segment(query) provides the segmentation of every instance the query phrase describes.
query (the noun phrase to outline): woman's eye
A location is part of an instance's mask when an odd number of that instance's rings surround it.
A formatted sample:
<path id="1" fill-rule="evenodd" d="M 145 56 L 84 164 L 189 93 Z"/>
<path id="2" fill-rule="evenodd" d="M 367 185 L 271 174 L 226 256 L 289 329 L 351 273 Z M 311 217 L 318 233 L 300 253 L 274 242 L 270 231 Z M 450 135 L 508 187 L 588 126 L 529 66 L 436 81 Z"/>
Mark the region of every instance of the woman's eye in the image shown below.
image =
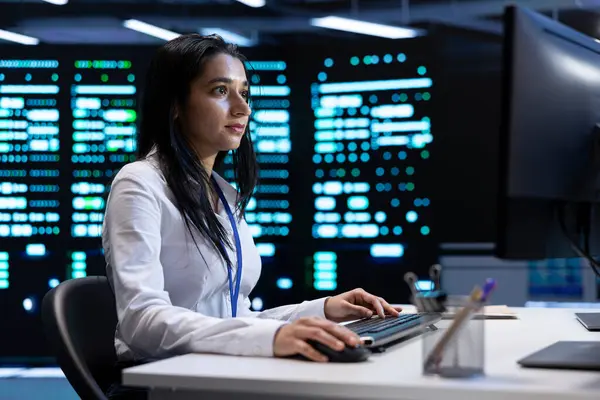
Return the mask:
<path id="1" fill-rule="evenodd" d="M 247 91 L 243 91 L 242 90 L 241 95 L 244 99 L 248 100 L 249 96 L 249 92 Z"/>
<path id="2" fill-rule="evenodd" d="M 215 90 L 215 92 L 221 95 L 225 95 L 227 94 L 227 90 L 226 88 L 222 86 L 223 87 L 217 87 Z"/>

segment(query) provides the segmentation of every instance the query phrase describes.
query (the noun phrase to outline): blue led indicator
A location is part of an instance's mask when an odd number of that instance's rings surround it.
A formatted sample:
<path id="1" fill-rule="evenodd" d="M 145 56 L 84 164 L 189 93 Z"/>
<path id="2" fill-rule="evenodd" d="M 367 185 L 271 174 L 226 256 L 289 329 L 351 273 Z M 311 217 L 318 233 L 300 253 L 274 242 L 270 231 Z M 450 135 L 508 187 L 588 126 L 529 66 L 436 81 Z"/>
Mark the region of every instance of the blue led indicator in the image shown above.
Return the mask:
<path id="1" fill-rule="evenodd" d="M 411 223 L 412 223 L 416 222 L 418 218 L 418 214 L 414 211 L 410 211 L 406 213 L 406 220 Z"/>
<path id="2" fill-rule="evenodd" d="M 277 284 L 276 284 L 278 288 L 283 290 L 287 290 L 292 288 L 293 284 L 292 280 L 289 278 L 280 278 L 277 280 Z"/>
<path id="3" fill-rule="evenodd" d="M 376 257 L 397 258 L 404 256 L 404 246 L 401 244 L 375 244 L 371 246 L 370 253 L 372 257 Z"/>

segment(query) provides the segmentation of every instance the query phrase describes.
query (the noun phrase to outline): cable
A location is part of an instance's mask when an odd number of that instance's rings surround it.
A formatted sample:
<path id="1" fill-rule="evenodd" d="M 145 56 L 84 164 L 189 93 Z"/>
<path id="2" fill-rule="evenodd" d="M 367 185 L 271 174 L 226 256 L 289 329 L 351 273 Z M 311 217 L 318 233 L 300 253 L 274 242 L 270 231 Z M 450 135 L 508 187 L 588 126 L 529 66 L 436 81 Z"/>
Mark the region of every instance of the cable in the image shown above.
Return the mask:
<path id="1" fill-rule="evenodd" d="M 591 227 L 593 218 L 593 208 L 590 203 L 586 203 L 586 205 L 582 207 L 585 217 L 583 223 L 583 231 L 584 249 L 586 254 L 590 254 Z"/>
<path id="2" fill-rule="evenodd" d="M 566 227 L 565 216 L 565 211 L 567 206 L 566 202 L 558 207 L 559 218 L 559 222 L 562 231 L 565 236 L 571 245 L 571 246 L 574 251 L 578 256 L 587 260 L 590 266 L 598 278 L 600 278 L 600 265 L 589 253 L 589 244 L 590 240 L 589 227 L 584 228 L 583 238 L 585 249 L 586 250 L 582 250 L 569 234 Z M 591 220 L 591 209 L 587 219 L 588 220 L 586 225 L 591 225 L 590 218 Z"/>

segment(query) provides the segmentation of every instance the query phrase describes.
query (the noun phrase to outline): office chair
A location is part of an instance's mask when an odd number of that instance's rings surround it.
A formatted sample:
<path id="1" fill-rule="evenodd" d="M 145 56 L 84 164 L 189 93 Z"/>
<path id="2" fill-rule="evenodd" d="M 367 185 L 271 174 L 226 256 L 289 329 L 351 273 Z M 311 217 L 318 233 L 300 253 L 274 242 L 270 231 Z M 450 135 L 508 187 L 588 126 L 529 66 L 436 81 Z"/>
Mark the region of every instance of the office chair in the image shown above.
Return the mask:
<path id="1" fill-rule="evenodd" d="M 114 336 L 117 320 L 114 296 L 105 276 L 91 276 L 64 281 L 44 295 L 42 307 L 42 318 L 46 334 L 59 365 L 69 382 L 80 397 L 84 399 L 108 400 L 104 393 L 110 384 L 120 379 L 120 375 L 115 366 L 117 360 L 114 345 Z"/>

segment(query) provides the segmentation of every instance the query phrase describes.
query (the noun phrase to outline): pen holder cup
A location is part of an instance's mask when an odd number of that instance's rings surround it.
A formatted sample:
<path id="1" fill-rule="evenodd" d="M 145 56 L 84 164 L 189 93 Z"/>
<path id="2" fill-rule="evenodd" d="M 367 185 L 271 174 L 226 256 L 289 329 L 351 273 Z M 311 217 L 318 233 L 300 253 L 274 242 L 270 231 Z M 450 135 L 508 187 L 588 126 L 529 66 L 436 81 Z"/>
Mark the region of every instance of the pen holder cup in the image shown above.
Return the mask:
<path id="1" fill-rule="evenodd" d="M 443 320 L 436 324 L 437 329 L 426 333 L 422 336 L 423 370 L 423 375 L 434 375 L 449 378 L 467 378 L 484 375 L 485 357 L 485 320 L 483 310 L 483 304 L 472 304 L 467 296 L 463 297 L 453 297 L 448 299 L 446 307 L 455 317 L 450 320 Z M 469 310 L 465 315 L 462 310 Z"/>

